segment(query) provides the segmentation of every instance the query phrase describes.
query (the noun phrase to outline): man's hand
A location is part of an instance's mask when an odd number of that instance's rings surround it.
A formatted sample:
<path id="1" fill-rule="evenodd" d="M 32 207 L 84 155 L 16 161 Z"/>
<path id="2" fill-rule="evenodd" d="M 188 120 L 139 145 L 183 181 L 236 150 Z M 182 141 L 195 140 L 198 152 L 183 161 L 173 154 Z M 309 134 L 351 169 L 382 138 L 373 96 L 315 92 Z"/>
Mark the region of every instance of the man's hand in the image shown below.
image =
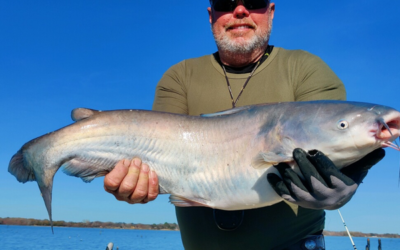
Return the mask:
<path id="1" fill-rule="evenodd" d="M 321 152 L 316 150 L 308 153 L 301 149 L 295 149 L 293 152 L 293 157 L 300 169 L 304 177 L 303 181 L 287 164 L 281 163 L 276 166 L 282 178 L 275 174 L 268 174 L 267 179 L 277 193 L 284 199 L 305 208 L 316 209 L 325 209 L 332 210 L 340 208 L 349 201 L 356 191 L 359 185 L 367 174 L 368 170 L 385 156 L 385 151 L 380 148 L 370 153 L 360 160 L 341 170 L 336 167 L 332 161 Z"/>
<path id="2" fill-rule="evenodd" d="M 139 203 L 143 204 L 153 200 L 158 196 L 159 190 L 159 185 L 157 176 L 155 172 L 150 170 L 148 165 L 143 163 L 137 158 L 133 158 L 131 161 L 126 159 L 119 161 L 113 170 L 105 176 L 104 183 L 104 189 L 108 192 L 114 195 L 117 200 L 125 201 L 131 204 Z"/>

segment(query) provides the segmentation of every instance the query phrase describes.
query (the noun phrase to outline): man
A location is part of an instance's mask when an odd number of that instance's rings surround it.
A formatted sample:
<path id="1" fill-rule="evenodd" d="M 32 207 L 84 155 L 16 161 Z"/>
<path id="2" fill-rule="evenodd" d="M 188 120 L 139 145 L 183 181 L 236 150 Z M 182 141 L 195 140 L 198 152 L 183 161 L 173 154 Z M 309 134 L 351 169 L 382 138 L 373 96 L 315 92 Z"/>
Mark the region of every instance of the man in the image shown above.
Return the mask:
<path id="1" fill-rule="evenodd" d="M 342 83 L 326 64 L 317 57 L 303 51 L 290 51 L 268 45 L 274 16 L 275 4 L 265 0 L 232 1 L 228 0 L 211 0 L 208 10 L 210 22 L 218 50 L 215 54 L 187 60 L 175 65 L 168 70 L 158 84 L 153 108 L 154 110 L 193 115 L 204 113 L 211 113 L 239 106 L 270 102 L 301 101 L 324 99 L 345 100 L 345 91 Z M 297 148 L 292 154 L 306 177 L 303 182 L 285 163 L 277 166 L 282 178 L 275 175 L 269 175 L 268 180 L 274 188 L 286 201 L 267 207 L 242 211 L 221 211 L 203 207 L 175 208 L 185 249 L 306 249 L 305 244 L 313 243 L 317 245 L 315 249 L 323 249 L 323 239 L 321 235 L 324 225 L 325 214 L 323 209 L 335 209 L 343 205 L 351 198 L 370 167 L 383 157 L 382 151 L 374 152 L 347 170 L 345 175 L 337 169 L 329 159 L 320 152 L 306 152 Z M 144 203 L 154 200 L 158 193 L 158 182 L 157 175 L 138 159 L 120 161 L 112 172 L 107 175 L 104 181 L 106 191 L 114 194 L 117 199 L 132 203 Z"/>

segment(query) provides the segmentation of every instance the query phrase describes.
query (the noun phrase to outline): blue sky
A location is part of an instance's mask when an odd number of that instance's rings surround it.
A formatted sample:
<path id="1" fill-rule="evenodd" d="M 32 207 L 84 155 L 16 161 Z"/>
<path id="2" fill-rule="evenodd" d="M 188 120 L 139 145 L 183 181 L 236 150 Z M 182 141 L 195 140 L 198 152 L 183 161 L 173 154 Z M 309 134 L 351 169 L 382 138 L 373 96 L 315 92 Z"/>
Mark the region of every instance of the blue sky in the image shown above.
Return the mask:
<path id="1" fill-rule="evenodd" d="M 186 1 L 182 0 L 160 1 L 109 1 L 102 0 L 35 1 L 20 0 L 16 1 L 3 1 L 0 5 L 0 139 L 0 217 L 21 217 L 43 219 L 47 218 L 47 213 L 36 182 L 21 184 L 7 172 L 8 163 L 12 155 L 28 140 L 71 123 L 70 110 L 79 107 L 107 110 L 130 108 L 151 109 L 156 84 L 166 70 L 174 64 L 185 59 L 215 52 L 216 47 L 211 34 L 207 13 L 208 1 Z M 273 31 L 270 44 L 288 49 L 300 49 L 308 51 L 321 57 L 345 83 L 349 100 L 384 104 L 400 110 L 399 30 L 400 24 L 400 2 L 391 0 L 371 1 L 360 0 L 346 1 L 309 1 L 277 0 Z M 166 195 L 159 197 L 157 201 L 144 205 L 131 205 L 119 202 L 103 190 L 103 179 L 99 178 L 87 185 L 79 179 L 67 176 L 60 171 L 55 177 L 53 193 L 53 219 L 58 220 L 74 221 L 91 220 L 142 223 L 176 222 L 173 205 L 169 204 Z M 398 185 L 400 162 L 400 153 L 388 149 L 386 158 L 371 170 L 353 199 L 341 211 L 351 231 L 387 233 L 400 233 L 400 189 Z M 326 229 L 338 231 L 344 230 L 337 211 L 327 212 Z"/>

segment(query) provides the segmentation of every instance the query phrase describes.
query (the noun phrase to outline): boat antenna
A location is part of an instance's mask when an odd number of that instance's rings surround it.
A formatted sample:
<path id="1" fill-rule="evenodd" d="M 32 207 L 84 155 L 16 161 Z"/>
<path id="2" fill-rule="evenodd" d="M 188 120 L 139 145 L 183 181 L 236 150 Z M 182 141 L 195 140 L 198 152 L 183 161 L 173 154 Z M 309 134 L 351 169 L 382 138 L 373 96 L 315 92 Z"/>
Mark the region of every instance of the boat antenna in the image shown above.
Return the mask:
<path id="1" fill-rule="evenodd" d="M 357 249 L 350 233 L 346 225 L 341 213 L 339 209 L 337 210 L 340 216 L 344 226 L 347 232 L 353 246 L 354 250 L 358 250 Z"/>

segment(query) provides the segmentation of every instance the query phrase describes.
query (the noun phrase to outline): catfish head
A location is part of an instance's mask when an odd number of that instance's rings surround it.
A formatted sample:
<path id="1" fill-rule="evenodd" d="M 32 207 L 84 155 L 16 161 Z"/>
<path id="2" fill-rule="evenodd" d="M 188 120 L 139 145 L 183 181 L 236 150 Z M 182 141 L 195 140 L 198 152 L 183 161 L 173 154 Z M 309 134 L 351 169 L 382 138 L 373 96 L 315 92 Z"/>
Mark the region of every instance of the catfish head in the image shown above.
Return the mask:
<path id="1" fill-rule="evenodd" d="M 316 150 L 322 151 L 326 155 L 340 168 L 345 167 L 359 160 L 369 153 L 378 148 L 391 147 L 400 151 L 398 146 L 396 147 L 393 142 L 400 136 L 400 112 L 388 107 L 364 103 L 335 101 L 317 101 L 313 102 L 303 102 L 296 105 L 284 104 L 286 107 L 273 123 L 268 122 L 270 128 L 264 128 L 263 135 L 265 140 L 264 144 L 265 148 L 261 154 L 264 161 L 275 164 L 279 162 L 293 162 L 292 153 L 295 148 L 301 148 L 307 151 Z"/>

